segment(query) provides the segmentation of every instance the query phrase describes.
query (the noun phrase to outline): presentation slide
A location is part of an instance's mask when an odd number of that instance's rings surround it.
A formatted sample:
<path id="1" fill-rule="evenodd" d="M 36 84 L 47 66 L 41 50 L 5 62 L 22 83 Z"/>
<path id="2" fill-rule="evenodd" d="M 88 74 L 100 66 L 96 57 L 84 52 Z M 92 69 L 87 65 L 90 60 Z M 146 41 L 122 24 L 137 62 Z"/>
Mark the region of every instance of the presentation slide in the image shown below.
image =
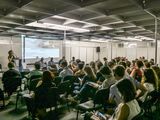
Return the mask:
<path id="1" fill-rule="evenodd" d="M 53 58 L 59 57 L 59 48 L 55 48 L 55 47 L 52 41 L 50 40 L 33 39 L 30 38 L 25 38 L 25 59 L 38 58 L 45 57 L 43 58 L 55 57 Z"/>

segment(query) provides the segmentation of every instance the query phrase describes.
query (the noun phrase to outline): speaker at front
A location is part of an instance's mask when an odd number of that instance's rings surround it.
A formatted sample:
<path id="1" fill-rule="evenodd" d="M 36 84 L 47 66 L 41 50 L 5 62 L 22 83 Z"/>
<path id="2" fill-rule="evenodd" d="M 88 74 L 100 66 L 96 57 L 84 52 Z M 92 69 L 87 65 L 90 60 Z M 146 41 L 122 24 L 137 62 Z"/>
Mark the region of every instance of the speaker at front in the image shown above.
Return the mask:
<path id="1" fill-rule="evenodd" d="M 100 52 L 100 47 L 96 47 L 96 52 Z"/>

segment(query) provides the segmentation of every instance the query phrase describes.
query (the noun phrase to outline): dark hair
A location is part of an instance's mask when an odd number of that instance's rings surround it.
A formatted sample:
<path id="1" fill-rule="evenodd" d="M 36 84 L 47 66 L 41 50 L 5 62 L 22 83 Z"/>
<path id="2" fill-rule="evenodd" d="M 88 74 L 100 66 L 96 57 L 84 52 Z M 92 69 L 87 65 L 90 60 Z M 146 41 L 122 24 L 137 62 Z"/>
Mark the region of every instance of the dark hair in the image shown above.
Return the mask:
<path id="1" fill-rule="evenodd" d="M 136 93 L 136 91 L 134 86 L 132 82 L 128 79 L 123 79 L 122 81 L 118 82 L 117 87 L 122 96 L 125 103 L 130 101 L 134 99 L 135 99 Z"/>
<path id="2" fill-rule="evenodd" d="M 108 61 L 108 65 L 111 69 L 115 64 L 115 63 L 111 61 L 109 63 Z"/>
<path id="3" fill-rule="evenodd" d="M 151 64 L 149 62 L 145 62 L 145 64 L 146 68 L 150 68 L 151 66 Z"/>
<path id="4" fill-rule="evenodd" d="M 13 62 L 9 62 L 8 64 L 8 68 L 13 68 L 14 67 L 14 63 Z"/>
<path id="5" fill-rule="evenodd" d="M 136 63 L 139 69 L 140 68 L 144 66 L 144 65 L 142 61 L 141 60 L 137 60 Z"/>
<path id="6" fill-rule="evenodd" d="M 68 64 L 66 60 L 63 60 L 61 63 L 62 66 L 67 67 Z"/>
<path id="7" fill-rule="evenodd" d="M 126 70 L 126 63 L 123 61 L 122 61 L 118 63 L 120 64 L 118 65 L 122 65 Z"/>
<path id="8" fill-rule="evenodd" d="M 39 70 L 41 66 L 39 62 L 35 62 L 34 66 L 36 67 L 34 68 Z"/>
<path id="9" fill-rule="evenodd" d="M 45 71 L 43 72 L 42 81 L 45 83 L 50 83 L 53 79 L 53 74 L 49 71 Z"/>
<path id="10" fill-rule="evenodd" d="M 156 89 L 156 80 L 157 80 L 154 72 L 153 69 L 145 69 L 144 71 L 144 75 L 146 79 L 145 78 L 145 82 L 147 82 L 153 84 L 155 87 Z"/>
<path id="11" fill-rule="evenodd" d="M 131 62 L 130 61 L 126 61 L 126 66 L 129 67 L 131 66 Z"/>
<path id="12" fill-rule="evenodd" d="M 99 61 L 97 62 L 96 63 L 97 69 L 99 70 L 103 65 L 104 64 L 100 61 Z"/>
<path id="13" fill-rule="evenodd" d="M 84 64 L 85 63 L 81 62 L 79 63 L 78 64 L 78 68 L 82 70 L 84 66 Z"/>
<path id="14" fill-rule="evenodd" d="M 109 75 L 112 73 L 111 69 L 107 66 L 103 66 L 102 68 L 101 66 L 100 73 L 102 73 L 104 75 Z"/>
<path id="15" fill-rule="evenodd" d="M 125 68 L 121 65 L 119 65 L 115 67 L 114 70 L 114 75 L 116 75 L 120 77 L 123 77 L 125 74 Z"/>
<path id="16" fill-rule="evenodd" d="M 9 50 L 8 53 L 9 54 L 13 53 L 13 51 L 11 50 Z"/>

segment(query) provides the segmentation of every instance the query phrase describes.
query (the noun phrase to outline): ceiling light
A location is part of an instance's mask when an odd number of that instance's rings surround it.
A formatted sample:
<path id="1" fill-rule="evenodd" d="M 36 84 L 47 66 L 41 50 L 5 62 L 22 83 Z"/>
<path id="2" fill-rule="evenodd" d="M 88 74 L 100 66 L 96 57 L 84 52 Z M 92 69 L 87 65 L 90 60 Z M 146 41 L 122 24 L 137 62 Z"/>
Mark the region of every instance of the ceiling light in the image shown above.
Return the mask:
<path id="1" fill-rule="evenodd" d="M 64 30 L 69 31 L 78 32 L 79 33 L 88 32 L 91 30 L 86 29 L 73 27 L 61 25 L 54 24 L 48 23 L 41 23 L 33 22 L 25 25 L 30 26 L 38 27 L 45 28 L 60 30 L 66 31 Z"/>

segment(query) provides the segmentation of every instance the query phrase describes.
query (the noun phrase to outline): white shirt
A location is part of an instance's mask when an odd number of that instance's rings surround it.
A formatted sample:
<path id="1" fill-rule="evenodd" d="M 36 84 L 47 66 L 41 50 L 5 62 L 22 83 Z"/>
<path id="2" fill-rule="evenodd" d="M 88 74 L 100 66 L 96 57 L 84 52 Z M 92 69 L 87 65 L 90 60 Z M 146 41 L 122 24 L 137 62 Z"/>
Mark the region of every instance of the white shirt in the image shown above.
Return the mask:
<path id="1" fill-rule="evenodd" d="M 59 76 L 63 78 L 66 76 L 71 75 L 73 75 L 73 72 L 70 68 L 66 67 L 60 72 Z"/>

